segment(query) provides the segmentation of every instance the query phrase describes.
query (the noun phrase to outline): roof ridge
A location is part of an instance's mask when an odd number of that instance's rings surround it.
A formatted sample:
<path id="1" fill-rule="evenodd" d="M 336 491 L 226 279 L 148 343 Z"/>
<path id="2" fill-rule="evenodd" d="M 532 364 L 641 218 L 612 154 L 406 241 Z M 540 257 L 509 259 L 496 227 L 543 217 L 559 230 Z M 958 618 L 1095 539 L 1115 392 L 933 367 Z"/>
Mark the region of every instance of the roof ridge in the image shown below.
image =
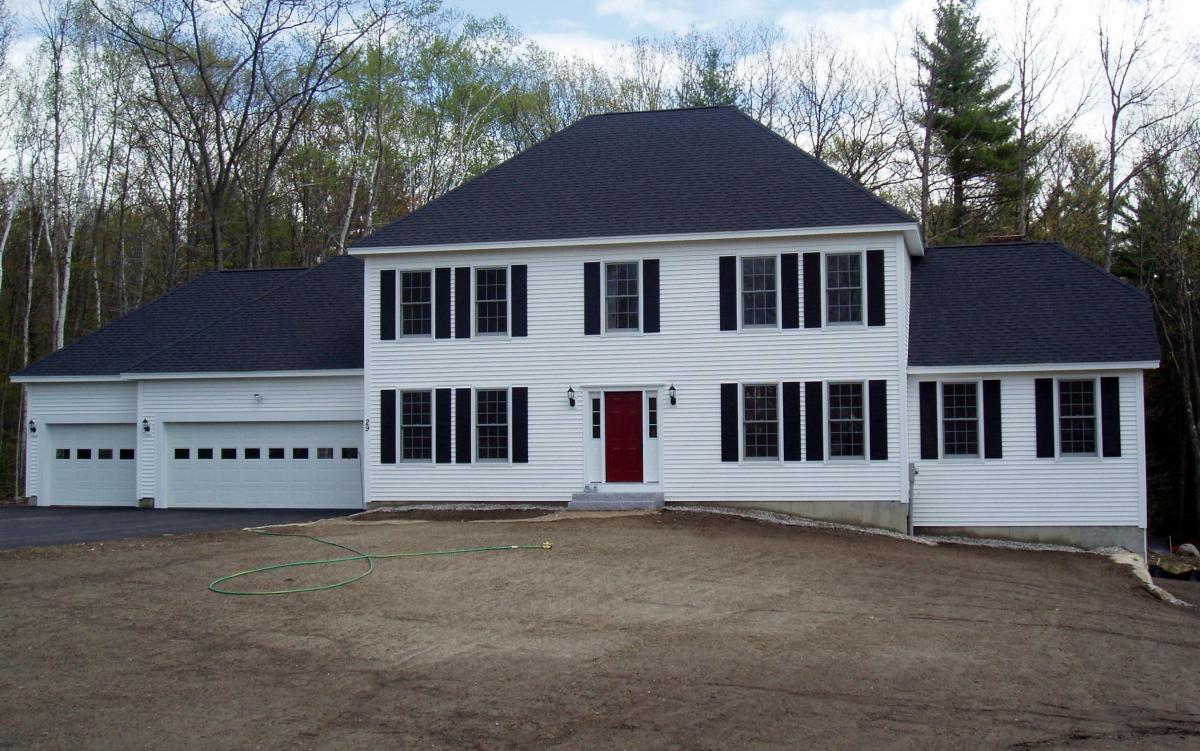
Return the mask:
<path id="1" fill-rule="evenodd" d="M 197 329 L 180 338 L 166 344 L 137 361 L 127 366 L 125 370 L 132 371 L 147 361 L 209 329 L 247 307 L 263 299 L 327 263 L 332 259 L 327 260 L 315 266 L 274 269 L 258 269 L 264 271 L 300 271 L 264 292 L 240 305 L 236 305 L 223 315 L 218 317 L 208 324 Z M 210 271 L 209 273 L 228 273 L 223 271 Z"/>
<path id="2" fill-rule="evenodd" d="M 670 107 L 654 109 L 632 110 L 617 110 L 605 112 L 596 112 L 583 116 L 579 121 L 597 117 L 629 115 L 647 115 L 656 114 L 718 109 L 731 109 L 741 111 L 736 105 L 702 105 L 698 106 Z"/>
<path id="3" fill-rule="evenodd" d="M 806 158 L 843 182 L 857 189 L 877 203 L 908 218 L 911 222 L 916 223 L 916 218 L 876 195 L 874 192 L 840 172 L 775 131 L 735 106 L 731 108 L 744 118 L 794 149 Z"/>

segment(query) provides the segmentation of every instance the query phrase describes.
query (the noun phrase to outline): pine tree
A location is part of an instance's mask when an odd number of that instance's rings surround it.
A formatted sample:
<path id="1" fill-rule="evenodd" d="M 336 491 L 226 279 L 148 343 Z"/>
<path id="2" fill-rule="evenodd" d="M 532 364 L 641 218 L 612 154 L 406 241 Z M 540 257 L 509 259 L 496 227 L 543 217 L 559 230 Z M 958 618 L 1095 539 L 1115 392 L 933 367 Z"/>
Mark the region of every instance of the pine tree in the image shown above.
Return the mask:
<path id="1" fill-rule="evenodd" d="M 1104 250 L 1103 215 L 1106 197 L 1105 190 L 1105 167 L 1103 159 L 1094 144 L 1084 139 L 1074 139 L 1063 145 L 1061 156 L 1054 159 L 1044 205 L 1030 226 L 1029 233 L 1034 238 L 1055 240 L 1098 263 L 1104 263 Z"/>
<path id="2" fill-rule="evenodd" d="M 972 182 L 981 182 L 991 193 L 990 198 L 995 199 L 1005 190 L 1006 177 L 1016 169 L 1017 152 L 1011 99 L 1006 97 L 1008 84 L 994 84 L 998 63 L 979 27 L 979 17 L 975 11 L 974 0 L 939 0 L 934 39 L 929 39 L 923 32 L 918 39 L 918 58 L 930 87 L 931 112 L 926 125 L 935 132 L 951 185 L 952 220 L 955 234 L 960 238 L 966 236 L 967 188 Z"/>
<path id="3" fill-rule="evenodd" d="M 683 80 L 676 94 L 679 106 L 687 107 L 724 106 L 737 104 L 738 92 L 734 76 L 733 66 L 721 61 L 721 51 L 717 45 L 707 42 L 703 47 L 700 58 L 688 66 L 692 70 L 685 70 Z"/>

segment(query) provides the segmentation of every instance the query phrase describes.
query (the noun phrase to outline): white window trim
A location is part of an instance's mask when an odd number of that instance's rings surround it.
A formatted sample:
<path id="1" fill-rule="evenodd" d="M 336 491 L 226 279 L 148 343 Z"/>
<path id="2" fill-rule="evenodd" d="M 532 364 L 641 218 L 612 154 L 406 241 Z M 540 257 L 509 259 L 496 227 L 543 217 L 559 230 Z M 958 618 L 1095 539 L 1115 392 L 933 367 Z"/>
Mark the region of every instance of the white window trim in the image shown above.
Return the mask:
<path id="1" fill-rule="evenodd" d="M 471 279 L 468 292 L 470 296 L 470 325 L 472 338 L 493 339 L 501 339 L 512 338 L 512 281 L 511 272 L 512 264 L 502 266 L 498 265 L 469 266 Z M 477 273 L 482 270 L 497 270 L 502 268 L 505 272 L 506 327 L 504 332 L 479 332 L 479 322 L 477 288 Z"/>
<path id="2" fill-rule="evenodd" d="M 737 323 L 738 330 L 753 331 L 761 331 L 782 330 L 782 312 L 781 291 L 782 287 L 780 253 L 746 253 L 736 256 L 736 279 Z M 746 259 L 769 258 L 773 256 L 775 269 L 775 323 L 747 325 L 743 322 L 744 305 L 743 286 L 743 264 Z M 767 382 L 754 382 L 749 385 L 754 385 Z"/>
<path id="3" fill-rule="evenodd" d="M 396 464 L 436 464 L 437 439 L 436 388 L 415 388 L 411 389 L 397 389 L 396 442 Z M 430 400 L 430 455 L 428 459 L 409 459 L 404 457 L 403 408 L 403 396 L 407 393 L 428 393 Z"/>
<path id="4" fill-rule="evenodd" d="M 858 379 L 839 379 L 831 381 L 822 381 L 824 420 L 823 428 L 824 452 L 825 462 L 859 462 L 870 463 L 870 410 L 868 381 Z M 863 456 L 841 456 L 833 457 L 831 449 L 831 407 L 829 389 L 830 385 L 860 385 L 862 392 L 863 416 Z"/>
<path id="5" fill-rule="evenodd" d="M 783 447 L 782 443 L 783 423 L 782 394 L 782 383 L 777 381 L 763 379 L 761 380 L 750 380 L 738 383 L 738 446 L 739 464 L 783 464 Z M 745 425 L 745 386 L 773 385 L 776 389 L 776 457 L 746 457 L 745 442 L 746 436 Z"/>
<path id="6" fill-rule="evenodd" d="M 414 268 L 410 269 L 396 269 L 396 293 L 396 340 L 407 339 L 417 340 L 435 338 L 437 307 L 436 271 L 432 268 Z M 403 280 L 403 275 L 409 273 L 428 273 L 430 289 L 430 309 L 429 334 L 404 334 L 404 305 L 402 300 Z"/>
<path id="7" fill-rule="evenodd" d="M 635 336 L 644 333 L 644 271 L 643 258 L 621 260 L 615 259 L 601 260 L 600 293 L 601 334 L 615 336 Z M 637 292 L 638 324 L 637 328 L 610 329 L 608 322 L 607 270 L 610 265 L 617 264 L 631 264 L 637 264 Z"/>
<path id="8" fill-rule="evenodd" d="M 863 328 L 867 326 L 867 280 L 866 256 L 867 248 L 853 250 L 829 250 L 821 252 L 821 281 L 820 285 L 821 295 L 821 317 L 823 327 L 842 328 Z M 828 314 L 828 257 L 834 255 L 858 255 L 860 259 L 860 322 L 830 322 Z"/>
<path id="9" fill-rule="evenodd" d="M 956 463 L 980 463 L 984 461 L 984 449 L 982 379 L 949 379 L 937 381 L 937 404 L 938 460 Z M 945 450 L 944 427 L 944 385 L 949 384 L 971 384 L 975 384 L 976 398 L 976 427 L 977 453 L 973 455 L 946 455 Z"/>
<path id="10" fill-rule="evenodd" d="M 1103 456 L 1101 412 L 1100 377 L 1096 376 L 1085 377 L 1057 376 L 1053 378 L 1053 422 L 1055 457 L 1055 461 L 1074 462 L 1086 462 L 1103 461 Z M 1078 453 L 1063 453 L 1061 446 L 1060 381 L 1089 381 L 1093 381 L 1093 419 L 1095 435 L 1095 452 L 1090 454 Z"/>
<path id="11" fill-rule="evenodd" d="M 503 386 L 480 386 L 471 388 L 472 410 L 472 463 L 488 465 L 511 465 L 513 461 L 513 446 L 512 433 L 513 429 L 512 410 L 512 388 Z M 506 457 L 502 459 L 492 458 L 480 458 L 479 453 L 479 416 L 478 395 L 479 391 L 503 391 L 506 395 L 506 421 L 507 443 Z"/>

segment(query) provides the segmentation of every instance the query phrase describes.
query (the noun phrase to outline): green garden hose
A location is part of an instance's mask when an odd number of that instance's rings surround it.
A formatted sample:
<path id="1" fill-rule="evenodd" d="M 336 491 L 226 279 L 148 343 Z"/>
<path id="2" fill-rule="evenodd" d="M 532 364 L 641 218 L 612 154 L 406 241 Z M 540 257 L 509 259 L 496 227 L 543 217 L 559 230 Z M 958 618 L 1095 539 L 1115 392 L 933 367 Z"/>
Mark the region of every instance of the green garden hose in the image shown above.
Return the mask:
<path id="1" fill-rule="evenodd" d="M 539 549 L 549 550 L 553 546 L 550 542 L 534 545 L 509 545 L 451 549 L 445 550 L 380 554 L 367 554 L 342 544 L 310 535 L 278 533 L 254 528 L 253 533 L 266 536 L 302 538 L 344 550 L 353 554 L 345 557 L 287 562 L 262 566 L 235 573 L 215 579 L 207 586 L 212 592 L 225 595 L 258 596 L 295 594 L 340 588 L 362 579 L 371 574 L 374 568 L 374 561 L 394 558 L 451 555 L 492 551 Z M 241 577 L 287 568 L 315 566 L 350 562 L 366 561 L 367 569 L 347 579 L 329 584 L 278 590 L 239 591 L 222 588 L 222 584 Z"/>

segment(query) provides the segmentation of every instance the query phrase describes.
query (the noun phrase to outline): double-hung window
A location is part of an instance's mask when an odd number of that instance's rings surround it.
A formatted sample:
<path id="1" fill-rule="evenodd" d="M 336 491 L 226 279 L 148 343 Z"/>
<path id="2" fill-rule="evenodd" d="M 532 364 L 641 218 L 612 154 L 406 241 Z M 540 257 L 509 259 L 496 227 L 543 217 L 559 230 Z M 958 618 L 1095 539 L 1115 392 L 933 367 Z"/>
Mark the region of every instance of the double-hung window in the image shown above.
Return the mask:
<path id="1" fill-rule="evenodd" d="M 1059 380 L 1058 385 L 1059 429 L 1060 455 L 1084 455 L 1093 456 L 1097 454 L 1097 416 L 1095 380 Z"/>
<path id="2" fill-rule="evenodd" d="M 400 439 L 402 460 L 427 461 L 432 459 L 433 432 L 432 421 L 432 395 L 430 391 L 406 391 L 400 393 Z"/>
<path id="3" fill-rule="evenodd" d="M 476 315 L 476 333 L 481 334 L 503 334 L 508 332 L 508 268 L 482 268 L 475 270 Z"/>
<path id="4" fill-rule="evenodd" d="M 776 256 L 765 256 L 763 257 L 749 257 L 741 259 L 741 321 L 743 327 L 766 326 L 775 326 L 777 319 L 777 295 Z"/>
<path id="5" fill-rule="evenodd" d="M 634 261 L 609 263 L 605 267 L 605 285 L 606 329 L 610 331 L 630 330 L 635 331 L 639 329 L 639 263 Z"/>
<path id="6" fill-rule="evenodd" d="M 865 458 L 865 419 L 863 383 L 830 383 L 828 389 L 829 415 L 828 419 L 830 456 L 835 458 L 852 457 Z"/>
<path id="7" fill-rule="evenodd" d="M 826 289 L 827 321 L 832 324 L 841 323 L 861 323 L 863 319 L 862 258 L 860 253 L 826 254 Z"/>
<path id="8" fill-rule="evenodd" d="M 942 423 L 943 457 L 979 457 L 979 421 L 978 390 L 976 382 L 942 383 Z"/>
<path id="9" fill-rule="evenodd" d="M 778 457 L 779 447 L 779 429 L 777 387 L 775 384 L 748 384 L 743 387 L 743 431 L 744 439 L 743 456 L 748 459 L 773 459 Z"/>
<path id="10" fill-rule="evenodd" d="M 432 313 L 432 298 L 431 271 L 406 271 L 400 273 L 400 301 L 399 308 L 401 336 L 427 336 L 431 335 Z"/>
<path id="11" fill-rule="evenodd" d="M 482 460 L 508 460 L 509 453 L 508 391 L 504 389 L 489 389 L 476 391 L 476 411 L 477 459 Z"/>

